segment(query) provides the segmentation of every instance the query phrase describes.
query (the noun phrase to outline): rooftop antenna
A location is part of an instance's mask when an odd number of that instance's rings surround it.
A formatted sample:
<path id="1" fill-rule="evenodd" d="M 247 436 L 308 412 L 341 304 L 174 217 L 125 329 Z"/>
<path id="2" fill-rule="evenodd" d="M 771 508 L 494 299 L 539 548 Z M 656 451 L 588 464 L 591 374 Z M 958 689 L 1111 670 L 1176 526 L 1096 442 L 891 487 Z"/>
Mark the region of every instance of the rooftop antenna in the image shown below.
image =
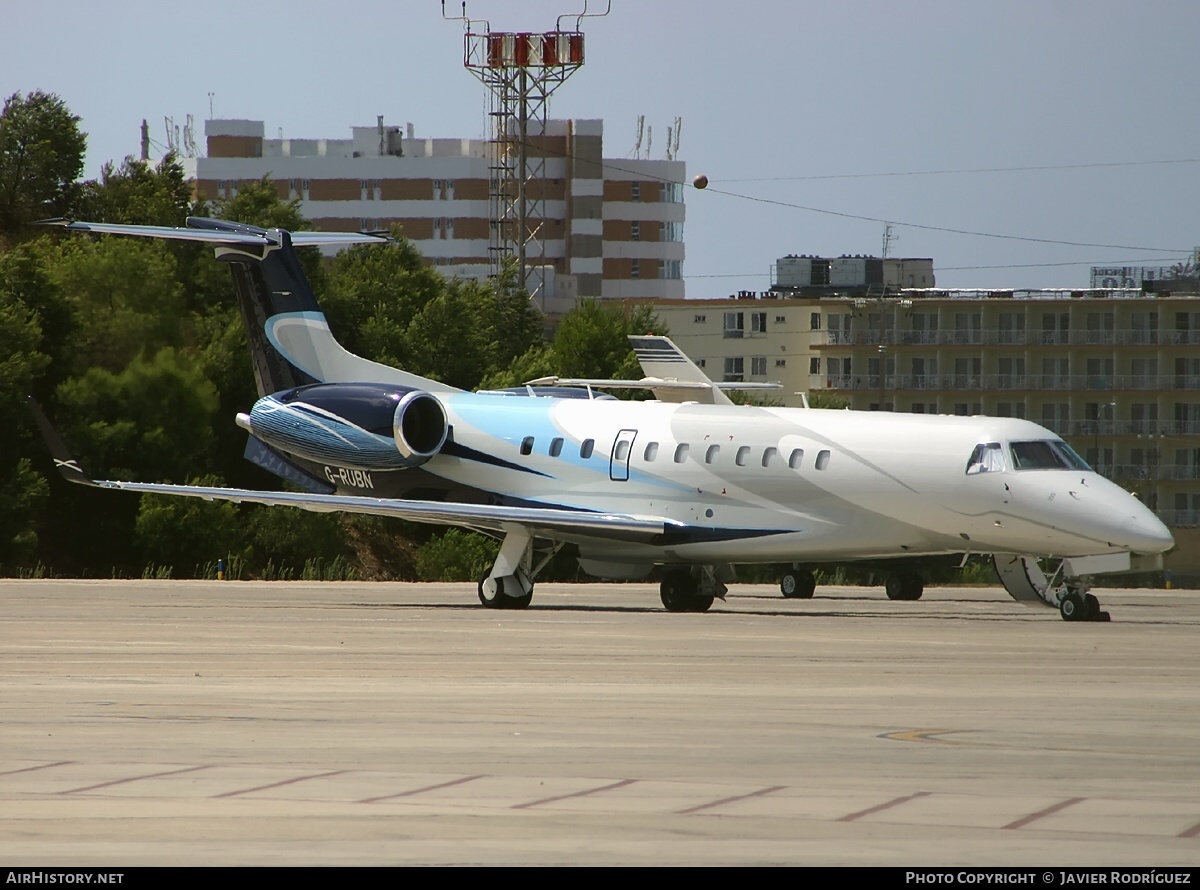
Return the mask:
<path id="1" fill-rule="evenodd" d="M 178 153 L 180 139 L 179 128 L 175 126 L 173 118 L 168 116 L 164 116 L 164 123 L 166 134 L 166 139 L 167 149 L 169 153 Z"/>
<path id="2" fill-rule="evenodd" d="M 542 151 L 529 152 L 530 140 L 546 133 L 549 96 L 584 62 L 584 42 L 580 24 L 583 18 L 607 15 L 612 5 L 609 0 L 603 13 L 589 13 L 587 0 L 580 12 L 558 16 L 555 30 L 543 33 L 491 31 L 489 21 L 469 19 L 464 1 L 459 16 L 448 16 L 442 0 L 443 18 L 464 22 L 464 66 L 490 90 L 489 180 L 490 218 L 489 256 L 491 276 L 497 277 L 508 261 L 515 258 L 522 286 L 536 285 L 530 295 L 544 307 L 545 297 L 541 283 L 533 281 L 532 267 L 547 264 L 543 230 L 547 221 L 545 189 L 529 185 L 546 179 L 546 159 Z M 564 27 L 564 20 L 574 19 L 574 28 Z"/>
<path id="3" fill-rule="evenodd" d="M 638 115 L 636 131 L 636 140 L 634 154 L 634 159 L 640 159 L 640 153 L 644 135 L 645 125 L 645 115 Z"/>
<path id="4" fill-rule="evenodd" d="M 213 120 L 214 116 L 213 108 L 214 92 L 210 91 L 206 94 L 208 95 L 210 109 L 209 120 Z"/>
<path id="5" fill-rule="evenodd" d="M 889 257 L 892 244 L 899 239 L 899 236 L 894 234 L 892 223 L 886 223 L 882 241 L 882 258 L 885 259 Z"/>
<path id="6" fill-rule="evenodd" d="M 649 158 L 652 150 L 652 126 L 648 125 L 646 129 L 646 158 Z"/>
<path id="7" fill-rule="evenodd" d="M 183 144 L 185 156 L 191 158 L 197 157 L 198 152 L 194 134 L 194 119 L 192 114 L 186 114 L 186 124 L 183 130 Z"/>
<path id="8" fill-rule="evenodd" d="M 678 115 L 674 121 L 674 125 L 673 130 L 669 128 L 668 137 L 668 145 L 666 157 L 667 160 L 673 160 L 678 157 L 680 136 L 682 124 L 682 118 Z"/>

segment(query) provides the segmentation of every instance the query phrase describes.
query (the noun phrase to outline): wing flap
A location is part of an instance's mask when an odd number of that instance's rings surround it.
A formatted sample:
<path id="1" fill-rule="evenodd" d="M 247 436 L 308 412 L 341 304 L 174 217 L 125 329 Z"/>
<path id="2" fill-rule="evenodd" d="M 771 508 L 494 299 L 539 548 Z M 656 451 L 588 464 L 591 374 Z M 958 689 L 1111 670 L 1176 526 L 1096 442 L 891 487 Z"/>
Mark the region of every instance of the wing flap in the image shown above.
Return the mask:
<path id="1" fill-rule="evenodd" d="M 624 540 L 647 540 L 663 533 L 669 523 L 661 518 L 623 514 L 607 514 L 551 508 L 516 507 L 394 499 L 383 499 L 345 495 L 325 495 L 295 492 L 274 492 L 218 487 L 88 480 L 73 462 L 71 467 L 60 466 L 60 470 L 70 481 L 118 490 L 275 506 L 289 506 L 316 512 L 344 512 L 393 517 L 428 524 L 463 526 L 483 531 L 504 532 L 515 526 L 527 529 L 535 534 L 553 535 L 572 532 Z"/>

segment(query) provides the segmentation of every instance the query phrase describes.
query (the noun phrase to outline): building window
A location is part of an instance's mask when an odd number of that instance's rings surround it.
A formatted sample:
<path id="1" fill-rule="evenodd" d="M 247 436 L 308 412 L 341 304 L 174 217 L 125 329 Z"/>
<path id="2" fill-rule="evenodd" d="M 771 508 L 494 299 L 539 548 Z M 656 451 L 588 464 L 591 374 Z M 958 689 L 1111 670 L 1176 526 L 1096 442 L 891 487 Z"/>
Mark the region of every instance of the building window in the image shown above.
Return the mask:
<path id="1" fill-rule="evenodd" d="M 631 200 L 635 202 L 641 201 L 641 195 L 640 182 L 636 181 L 631 183 Z"/>
<path id="2" fill-rule="evenodd" d="M 702 314 L 695 314 L 694 317 L 694 323 L 706 323 L 706 315 Z"/>
<path id="3" fill-rule="evenodd" d="M 767 330 L 767 312 L 755 312 L 751 314 L 751 332 L 755 334 L 765 334 Z"/>
<path id="4" fill-rule="evenodd" d="M 630 223 L 630 241 L 641 241 L 640 224 L 637 220 Z"/>
<path id="5" fill-rule="evenodd" d="M 820 374 L 820 357 L 810 357 L 809 374 Z"/>
<path id="6" fill-rule="evenodd" d="M 697 367 L 704 368 L 706 364 L 706 359 L 702 358 L 696 360 Z"/>
<path id="7" fill-rule="evenodd" d="M 726 312 L 724 315 L 724 338 L 741 338 L 744 334 L 744 314 L 740 312 Z"/>
<path id="8" fill-rule="evenodd" d="M 640 261 L 636 259 L 631 260 L 630 273 L 630 279 L 640 279 Z"/>
<path id="9" fill-rule="evenodd" d="M 812 331 L 817 331 L 821 330 L 821 314 L 818 312 L 813 312 L 810 316 L 810 327 Z"/>
<path id="10" fill-rule="evenodd" d="M 786 367 L 786 359 L 776 359 L 774 363 L 774 367 Z"/>
<path id="11" fill-rule="evenodd" d="M 742 382 L 744 379 L 744 359 L 741 357 L 726 357 L 724 361 L 724 382 Z"/>
<path id="12" fill-rule="evenodd" d="M 782 315 L 775 315 L 775 324 L 782 324 L 786 322 L 786 316 Z"/>
<path id="13" fill-rule="evenodd" d="M 767 361 L 766 357 L 751 357 L 751 376 L 765 376 L 767 373 Z"/>

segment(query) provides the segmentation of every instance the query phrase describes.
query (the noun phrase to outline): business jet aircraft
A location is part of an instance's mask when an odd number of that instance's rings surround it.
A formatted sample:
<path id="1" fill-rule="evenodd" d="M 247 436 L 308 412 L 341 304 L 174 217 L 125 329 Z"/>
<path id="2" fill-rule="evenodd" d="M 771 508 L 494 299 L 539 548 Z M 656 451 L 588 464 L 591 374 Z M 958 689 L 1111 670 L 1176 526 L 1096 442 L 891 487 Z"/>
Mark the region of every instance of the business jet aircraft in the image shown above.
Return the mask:
<path id="1" fill-rule="evenodd" d="M 990 554 L 1008 592 L 1020 601 L 1056 606 L 1065 620 L 1106 620 L 1088 586 L 1091 575 L 1154 566 L 1174 543 L 1168 529 L 1134 497 L 1097 474 L 1054 433 L 1022 419 L 737 406 L 666 338 L 631 338 L 645 369 L 659 374 L 638 383 L 654 390 L 657 401 L 631 402 L 597 398 L 591 386 L 615 381 L 542 381 L 590 385 L 584 389 L 521 387 L 502 393 L 470 393 L 353 355 L 336 342 L 297 261 L 294 246 L 385 241 L 372 235 L 269 230 L 217 220 L 189 217 L 186 229 L 48 220 L 70 230 L 209 242 L 231 270 L 248 333 L 260 399 L 235 421 L 250 433 L 246 457 L 304 490 L 284 492 L 89 479 L 41 416 L 39 420 L 61 471 L 71 481 L 114 489 L 377 515 L 476 529 L 502 539 L 499 556 L 477 588 L 480 602 L 492 608 L 525 608 L 531 601 L 536 575 L 554 553 L 567 546 L 587 573 L 608 579 L 637 579 L 662 566 L 661 601 L 670 612 L 705 612 L 723 593 L 737 563 L 792 564 L 781 584 L 785 595 L 811 597 L 815 581 L 805 565 L 942 555 Z M 914 600 L 922 594 L 922 576 L 900 570 L 886 584 L 889 598 Z"/>

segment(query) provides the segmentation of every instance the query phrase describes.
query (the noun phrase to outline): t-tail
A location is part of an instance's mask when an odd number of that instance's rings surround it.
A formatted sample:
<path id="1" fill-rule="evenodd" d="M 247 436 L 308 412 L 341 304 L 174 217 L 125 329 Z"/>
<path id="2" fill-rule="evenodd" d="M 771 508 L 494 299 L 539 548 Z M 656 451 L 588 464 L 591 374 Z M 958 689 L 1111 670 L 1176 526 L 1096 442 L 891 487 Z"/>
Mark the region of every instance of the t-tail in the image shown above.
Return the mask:
<path id="1" fill-rule="evenodd" d="M 358 243 L 385 243 L 388 239 L 363 233 L 290 232 L 201 217 L 189 217 L 185 228 L 48 220 L 42 223 L 80 231 L 212 243 L 219 261 L 229 264 L 248 337 L 257 388 L 262 396 L 316 383 L 387 383 L 432 392 L 456 392 L 455 388 L 356 356 L 342 347 L 334 337 L 294 251 L 297 246 L 327 245 L 348 246 Z"/>

